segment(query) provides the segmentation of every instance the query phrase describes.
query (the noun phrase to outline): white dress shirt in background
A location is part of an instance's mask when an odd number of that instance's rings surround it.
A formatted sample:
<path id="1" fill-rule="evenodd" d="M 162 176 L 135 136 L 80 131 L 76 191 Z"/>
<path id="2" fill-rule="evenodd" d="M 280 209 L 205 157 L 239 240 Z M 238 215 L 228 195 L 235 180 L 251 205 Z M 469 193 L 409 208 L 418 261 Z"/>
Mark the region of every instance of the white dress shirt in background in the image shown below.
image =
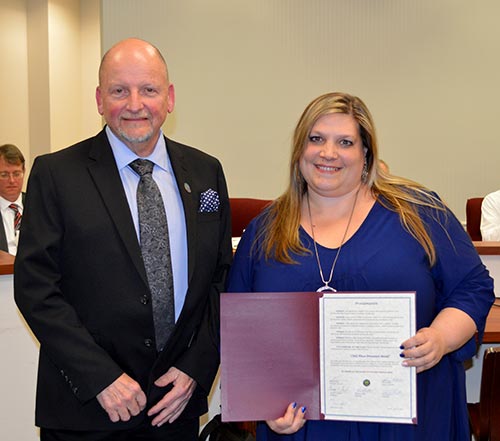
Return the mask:
<path id="1" fill-rule="evenodd" d="M 500 190 L 498 190 L 485 196 L 482 203 L 481 214 L 481 233 L 483 241 L 500 241 Z"/>
<path id="2" fill-rule="evenodd" d="M 13 203 L 17 204 L 19 211 L 22 215 L 23 211 L 22 194 L 20 194 L 17 200 L 13 202 L 7 200 L 0 196 L 0 211 L 3 222 L 3 226 L 6 236 L 9 253 L 16 256 L 17 251 L 17 247 L 19 236 L 19 232 L 14 230 L 14 220 L 15 214 L 13 210 L 8 206 Z"/>

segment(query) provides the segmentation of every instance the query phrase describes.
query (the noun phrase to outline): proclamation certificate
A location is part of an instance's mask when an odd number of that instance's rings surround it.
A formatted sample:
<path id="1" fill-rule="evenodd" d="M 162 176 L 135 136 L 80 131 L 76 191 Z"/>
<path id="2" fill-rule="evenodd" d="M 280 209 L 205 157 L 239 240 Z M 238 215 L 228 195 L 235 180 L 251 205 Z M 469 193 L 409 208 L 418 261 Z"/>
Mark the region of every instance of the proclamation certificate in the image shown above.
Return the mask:
<path id="1" fill-rule="evenodd" d="M 415 315 L 415 292 L 389 293 L 343 293 L 326 293 L 319 299 L 320 323 L 320 340 L 321 412 L 325 419 L 337 420 L 417 424 L 416 400 L 416 368 L 402 366 L 400 344 L 416 333 Z"/>

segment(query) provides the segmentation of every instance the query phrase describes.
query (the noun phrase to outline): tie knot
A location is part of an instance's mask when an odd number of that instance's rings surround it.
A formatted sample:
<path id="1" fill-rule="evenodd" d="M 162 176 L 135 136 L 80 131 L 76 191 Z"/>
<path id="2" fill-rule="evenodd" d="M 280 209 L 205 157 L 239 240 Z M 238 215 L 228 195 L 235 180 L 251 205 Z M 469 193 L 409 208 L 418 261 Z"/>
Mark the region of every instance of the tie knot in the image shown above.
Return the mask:
<path id="1" fill-rule="evenodd" d="M 132 162 L 129 165 L 135 173 L 136 173 L 141 177 L 142 177 L 147 174 L 151 174 L 154 166 L 154 164 L 152 161 L 141 159 L 137 159 Z"/>
<path id="2" fill-rule="evenodd" d="M 9 205 L 9 208 L 13 210 L 13 211 L 17 213 L 18 211 L 19 213 L 19 206 L 17 204 L 13 203 Z"/>

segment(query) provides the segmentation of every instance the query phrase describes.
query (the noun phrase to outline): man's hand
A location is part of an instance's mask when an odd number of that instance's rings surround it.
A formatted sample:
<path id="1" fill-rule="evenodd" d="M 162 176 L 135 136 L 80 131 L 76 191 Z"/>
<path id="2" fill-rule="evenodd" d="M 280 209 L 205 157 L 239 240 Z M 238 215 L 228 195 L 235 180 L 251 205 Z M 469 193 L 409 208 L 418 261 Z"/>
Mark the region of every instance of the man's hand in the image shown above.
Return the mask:
<path id="1" fill-rule="evenodd" d="M 100 404 L 107 413 L 112 422 L 125 421 L 130 420 L 131 416 L 136 416 L 146 407 L 146 396 L 138 383 L 126 374 L 122 374 L 119 378 L 97 395 L 97 399 Z"/>
<path id="2" fill-rule="evenodd" d="M 160 426 L 167 422 L 171 423 L 175 421 L 185 408 L 196 387 L 196 382 L 186 374 L 172 366 L 167 372 L 155 381 L 155 385 L 159 387 L 164 387 L 171 383 L 174 387 L 154 406 L 148 412 L 149 416 L 157 415 L 152 421 L 152 425 Z"/>

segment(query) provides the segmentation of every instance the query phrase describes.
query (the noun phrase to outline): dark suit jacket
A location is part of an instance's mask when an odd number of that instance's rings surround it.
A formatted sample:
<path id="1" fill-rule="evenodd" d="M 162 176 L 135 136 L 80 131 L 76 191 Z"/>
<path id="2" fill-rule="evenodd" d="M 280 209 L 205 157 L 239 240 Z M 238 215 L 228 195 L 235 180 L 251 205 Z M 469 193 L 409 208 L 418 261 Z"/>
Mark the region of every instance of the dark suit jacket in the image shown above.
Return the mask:
<path id="1" fill-rule="evenodd" d="M 5 229 L 3 223 L 3 219 L 1 213 L 0 214 L 0 250 L 4 251 L 8 253 L 9 252 L 8 247 L 6 234 Z M 25 195 L 23 192 L 22 197 L 23 204 L 24 206 Z"/>
<path id="2" fill-rule="evenodd" d="M 127 422 L 112 423 L 94 397 L 125 372 L 141 384 L 148 397 L 148 408 L 167 392 L 152 385 L 155 380 L 173 365 L 197 380 L 198 387 L 181 417 L 199 416 L 208 410 L 206 399 L 218 367 L 219 292 L 223 289 L 226 272 L 232 259 L 228 194 L 221 165 L 216 159 L 202 152 L 167 139 L 166 143 L 185 211 L 188 242 L 188 290 L 184 306 L 172 335 L 161 354 L 156 353 L 150 296 L 138 241 L 126 197 L 105 131 L 96 136 L 63 150 L 37 158 L 30 174 L 21 235 L 14 271 L 15 300 L 40 343 L 40 354 L 37 393 L 36 424 L 43 427 L 59 429 L 108 430 L 130 427 L 147 418 L 145 412 Z M 220 210 L 210 213 L 198 213 L 200 193 L 211 188 L 219 193 Z"/>

